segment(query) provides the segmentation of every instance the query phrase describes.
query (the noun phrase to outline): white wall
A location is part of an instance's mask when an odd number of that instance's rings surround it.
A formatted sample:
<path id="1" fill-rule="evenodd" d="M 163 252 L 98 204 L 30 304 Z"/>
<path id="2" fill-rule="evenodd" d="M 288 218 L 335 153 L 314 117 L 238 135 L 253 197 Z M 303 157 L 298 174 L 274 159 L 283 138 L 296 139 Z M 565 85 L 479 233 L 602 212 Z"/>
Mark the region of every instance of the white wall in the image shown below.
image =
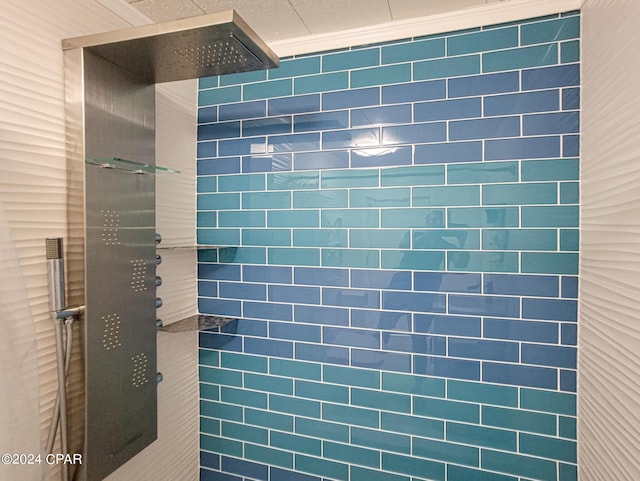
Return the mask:
<path id="1" fill-rule="evenodd" d="M 581 277 L 579 333 L 579 417 L 579 465 L 581 481 L 635 481 L 640 479 L 640 136 L 640 109 L 638 79 L 640 72 L 640 57 L 637 52 L 640 41 L 640 3 L 636 0 L 586 0 L 583 10 L 583 75 Z"/>
<path id="2" fill-rule="evenodd" d="M 103 6 L 106 0 L 57 0 L 53 2 L 0 0 L 0 190 L 0 298 L 2 313 L 2 355 L 0 441 L 2 452 L 35 452 L 42 446 L 51 417 L 56 388 L 53 324 L 48 315 L 44 238 L 66 235 L 66 183 L 63 66 L 60 39 L 128 27 L 128 22 Z M 159 334 L 159 369 L 166 379 L 159 387 L 159 440 L 110 476 L 109 481 L 141 479 L 194 481 L 198 478 L 197 342 L 195 334 Z M 168 157 L 159 156 L 158 163 L 180 169 L 183 173 L 170 180 L 163 178 L 158 181 L 158 224 L 167 242 L 192 243 L 194 234 L 195 172 L 195 81 L 163 85 L 158 91 L 159 151 L 171 153 Z M 167 324 L 195 311 L 195 259 L 193 251 L 170 251 L 159 271 L 165 282 L 158 292 L 166 302 L 160 313 Z M 0 481 L 37 480 L 37 470 L 0 466 Z M 131 11 L 125 1 L 113 0 L 108 5 L 120 5 L 123 15 Z"/>

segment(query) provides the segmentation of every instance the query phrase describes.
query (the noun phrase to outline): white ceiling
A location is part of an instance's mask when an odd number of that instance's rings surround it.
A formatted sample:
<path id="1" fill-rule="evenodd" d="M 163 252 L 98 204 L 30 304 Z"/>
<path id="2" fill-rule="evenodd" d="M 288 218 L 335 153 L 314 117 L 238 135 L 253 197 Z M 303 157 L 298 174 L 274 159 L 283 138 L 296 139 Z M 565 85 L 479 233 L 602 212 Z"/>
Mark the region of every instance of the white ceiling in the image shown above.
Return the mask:
<path id="1" fill-rule="evenodd" d="M 267 42 L 354 28 L 417 17 L 432 15 L 505 0 L 126 0 L 155 22 L 159 22 L 218 12 L 233 9 L 252 27 L 261 38 Z"/>

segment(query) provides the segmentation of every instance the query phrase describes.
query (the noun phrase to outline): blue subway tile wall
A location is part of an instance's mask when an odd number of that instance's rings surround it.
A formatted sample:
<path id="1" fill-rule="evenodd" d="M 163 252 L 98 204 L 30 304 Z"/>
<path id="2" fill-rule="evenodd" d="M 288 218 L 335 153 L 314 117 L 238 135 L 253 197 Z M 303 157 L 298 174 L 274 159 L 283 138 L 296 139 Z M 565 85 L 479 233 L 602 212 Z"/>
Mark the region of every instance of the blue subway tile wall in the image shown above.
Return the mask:
<path id="1" fill-rule="evenodd" d="M 200 79 L 198 102 L 198 242 L 221 246 L 198 251 L 199 311 L 238 319 L 217 330 L 200 332 L 201 480 L 326 481 L 576 481 L 576 381 L 579 230 L 580 14 L 572 12 L 507 24 L 284 59 L 279 69 Z"/>

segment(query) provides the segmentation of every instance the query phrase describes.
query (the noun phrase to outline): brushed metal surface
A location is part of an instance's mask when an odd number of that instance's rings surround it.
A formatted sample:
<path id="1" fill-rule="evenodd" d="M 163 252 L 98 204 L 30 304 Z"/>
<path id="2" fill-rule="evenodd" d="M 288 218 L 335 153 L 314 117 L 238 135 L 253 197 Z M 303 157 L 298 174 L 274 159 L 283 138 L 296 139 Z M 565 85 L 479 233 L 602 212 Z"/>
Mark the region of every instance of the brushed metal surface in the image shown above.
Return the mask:
<path id="1" fill-rule="evenodd" d="M 63 49 L 84 48 L 112 62 L 149 83 L 156 83 L 196 78 L 277 67 L 280 60 L 243 20 L 233 11 L 220 13 L 137 27 L 111 32 L 63 40 Z"/>

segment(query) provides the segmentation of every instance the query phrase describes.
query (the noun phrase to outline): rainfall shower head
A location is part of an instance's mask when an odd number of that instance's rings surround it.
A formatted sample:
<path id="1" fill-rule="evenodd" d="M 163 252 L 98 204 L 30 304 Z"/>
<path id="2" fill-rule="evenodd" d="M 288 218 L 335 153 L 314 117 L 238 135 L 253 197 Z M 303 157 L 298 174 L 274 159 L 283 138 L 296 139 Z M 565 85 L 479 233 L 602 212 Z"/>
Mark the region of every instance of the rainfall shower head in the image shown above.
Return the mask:
<path id="1" fill-rule="evenodd" d="M 220 13 L 137 27 L 111 32 L 63 40 L 63 49 L 83 48 L 110 61 L 150 83 L 157 83 L 278 67 L 279 59 L 234 10 Z"/>

